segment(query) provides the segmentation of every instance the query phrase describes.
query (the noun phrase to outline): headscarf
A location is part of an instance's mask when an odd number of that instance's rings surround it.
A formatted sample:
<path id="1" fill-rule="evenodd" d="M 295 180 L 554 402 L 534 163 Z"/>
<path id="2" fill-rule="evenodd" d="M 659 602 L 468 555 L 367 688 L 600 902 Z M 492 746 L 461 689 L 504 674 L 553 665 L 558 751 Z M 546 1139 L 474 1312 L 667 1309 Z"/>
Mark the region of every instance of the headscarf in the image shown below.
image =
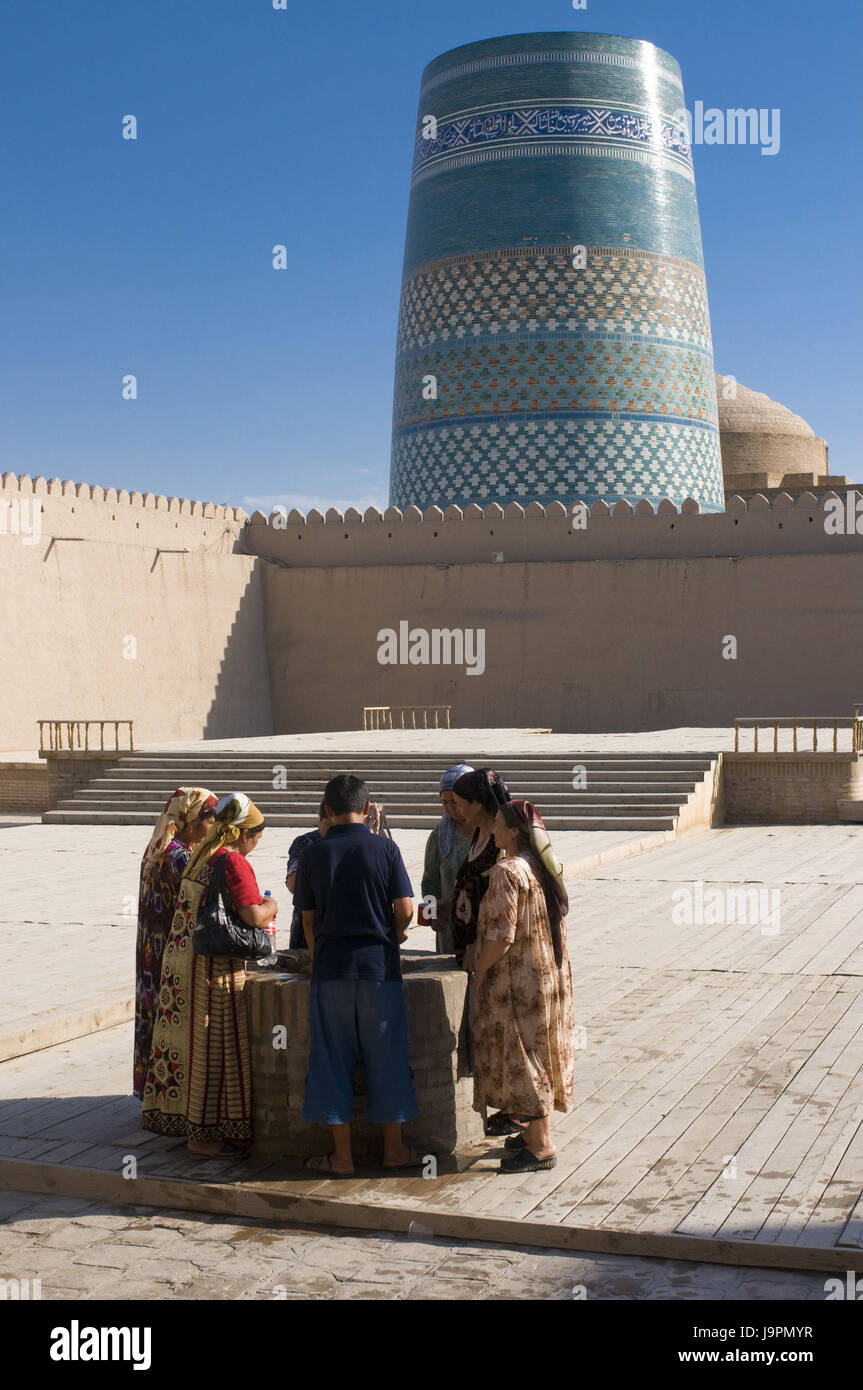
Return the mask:
<path id="1" fill-rule="evenodd" d="M 495 815 L 500 808 L 511 801 L 511 796 L 504 780 L 493 769 L 485 768 L 462 774 L 457 780 L 452 789 L 456 795 L 472 803 L 480 803 L 490 814 Z"/>
<path id="2" fill-rule="evenodd" d="M 144 857 L 147 864 L 152 864 L 164 854 L 179 829 L 183 829 L 203 813 L 216 807 L 216 797 L 208 789 L 200 787 L 178 788 L 167 800 L 159 816 Z"/>
<path id="3" fill-rule="evenodd" d="M 220 848 L 236 842 L 242 830 L 251 830 L 264 823 L 264 816 L 244 793 L 234 792 L 221 796 L 215 807 L 215 821 L 212 834 L 194 851 L 184 876 L 189 876 L 203 860 L 211 858 Z"/>
<path id="4" fill-rule="evenodd" d="M 454 844 L 456 829 L 456 823 L 450 815 L 445 812 L 438 827 L 438 839 L 441 858 L 446 858 L 451 852 Z M 461 776 L 474 771 L 472 767 L 464 763 L 459 763 L 447 769 L 440 778 L 439 791 L 443 792 L 454 788 L 456 783 Z"/>
<path id="5" fill-rule="evenodd" d="M 545 897 L 556 963 L 559 969 L 563 961 L 563 940 L 561 925 L 568 911 L 568 897 L 564 884 L 564 869 L 553 850 L 547 830 L 535 806 L 527 800 L 512 800 L 509 805 L 521 827 L 528 833 L 531 852 L 538 862 L 540 870 L 538 877 Z"/>

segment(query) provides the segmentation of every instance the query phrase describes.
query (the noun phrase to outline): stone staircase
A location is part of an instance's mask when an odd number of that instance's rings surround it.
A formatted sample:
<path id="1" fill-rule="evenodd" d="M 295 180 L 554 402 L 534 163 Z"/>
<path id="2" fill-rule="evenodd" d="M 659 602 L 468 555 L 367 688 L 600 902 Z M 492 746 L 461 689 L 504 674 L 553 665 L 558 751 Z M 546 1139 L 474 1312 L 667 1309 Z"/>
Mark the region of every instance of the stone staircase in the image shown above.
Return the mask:
<path id="1" fill-rule="evenodd" d="M 444 767 L 459 761 L 494 767 L 506 780 L 512 794 L 535 802 L 550 830 L 673 831 L 703 783 L 713 779 L 716 753 L 669 753 L 535 754 L 495 758 L 454 750 L 450 755 L 373 753 L 350 755 L 319 752 L 285 754 L 235 751 L 203 751 L 139 752 L 121 757 L 118 764 L 42 816 L 43 823 L 152 825 L 169 795 L 181 785 L 204 785 L 219 793 L 237 789 L 249 795 L 265 815 L 269 825 L 290 827 L 313 826 L 323 789 L 330 776 L 347 771 L 366 779 L 372 800 L 383 803 L 391 828 L 431 829 L 439 820 L 438 779 Z M 572 786 L 578 768 L 578 787 Z"/>

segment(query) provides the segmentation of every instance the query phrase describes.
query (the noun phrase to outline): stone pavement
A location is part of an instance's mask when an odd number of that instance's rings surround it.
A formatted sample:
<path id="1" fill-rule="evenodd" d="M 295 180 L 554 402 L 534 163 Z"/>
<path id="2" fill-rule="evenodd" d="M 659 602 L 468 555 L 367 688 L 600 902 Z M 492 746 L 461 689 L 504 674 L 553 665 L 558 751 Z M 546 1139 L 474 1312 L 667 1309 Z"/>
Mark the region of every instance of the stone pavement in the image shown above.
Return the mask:
<path id="1" fill-rule="evenodd" d="M 677 1234 L 775 1245 L 796 1241 L 856 1263 L 863 1247 L 863 826 L 725 828 L 688 837 L 570 881 L 569 944 L 577 991 L 577 1022 L 585 1028 L 577 1058 L 578 1102 L 572 1115 L 557 1118 L 558 1169 L 513 1182 L 494 1173 L 497 1156 L 430 1183 L 390 1179 L 386 1189 L 364 1174 L 351 1183 L 306 1183 L 315 1198 L 380 1210 L 381 1233 L 300 1232 L 259 1220 L 163 1213 L 172 1239 L 212 1240 L 221 1255 L 215 1281 L 203 1255 L 175 1281 L 142 1254 L 122 1287 L 136 1289 L 144 1258 L 162 1291 L 157 1296 L 274 1297 L 266 1269 L 238 1267 L 237 1237 L 210 1236 L 225 1230 L 244 1232 L 243 1258 L 256 1243 L 268 1249 L 337 1245 L 353 1272 L 312 1261 L 327 1286 L 314 1296 L 570 1298 L 573 1284 L 586 1284 L 588 1297 L 823 1297 L 823 1276 L 528 1248 L 531 1222 L 559 1222 L 583 1230 Z M 0 981 L 1 1033 L 11 1016 L 68 1018 L 85 1003 L 131 993 L 141 829 L 27 825 L 0 832 L 4 874 L 0 927 L 7 967 Z M 0 1152 L 14 1160 L 82 1164 L 116 1174 L 122 1152 L 142 1153 L 142 1167 L 194 1177 L 169 1144 L 138 1131 L 128 1094 L 129 1024 L 0 1065 Z M 69 1273 L 77 1254 L 50 1241 L 102 1217 L 101 1237 L 68 1236 L 73 1243 L 128 1246 L 117 1232 L 163 1229 L 153 1210 L 78 1208 L 73 1202 L 11 1193 L 1 1277 L 41 1277 L 33 1254 L 45 1250 L 44 1272 L 94 1297 L 125 1267 L 123 1251 Z M 384 1205 L 432 1230 L 436 1212 L 523 1224 L 524 1244 L 476 1245 L 449 1236 L 413 1241 L 383 1230 Z M 283 897 L 284 857 L 292 832 L 272 830 L 254 861 L 260 883 Z M 398 832 L 417 888 L 424 832 Z M 597 833 L 555 837 L 563 858 Z M 756 893 L 739 917 L 731 902 L 736 889 Z M 432 933 L 412 932 L 411 946 L 431 949 Z M 389 1280 L 370 1273 L 400 1262 Z M 302 1296 L 283 1276 L 286 1296 Z"/>
<path id="2" fill-rule="evenodd" d="M 824 1300 L 825 1275 L 744 1269 L 671 1260 L 570 1254 L 532 1247 L 439 1239 L 421 1228 L 404 1237 L 383 1231 L 360 1235 L 340 1228 L 318 1229 L 246 1222 L 150 1208 L 113 1209 L 101 1203 L 20 1193 L 0 1194 L 0 1279 L 40 1279 L 42 1299 L 93 1300 L 212 1299 L 313 1300 L 764 1300 Z"/>
<path id="3" fill-rule="evenodd" d="M 635 732 L 590 734 L 553 732 L 536 729 L 472 729 L 468 728 L 350 731 L 264 736 L 252 738 L 142 744 L 136 752 L 199 751 L 271 752 L 304 754 L 317 751 L 354 753 L 391 752 L 395 754 L 439 753 L 447 757 L 461 749 L 474 755 L 485 751 L 490 758 L 522 754 L 586 752 L 707 752 L 733 749 L 734 727 L 714 728 L 675 728 Z"/>

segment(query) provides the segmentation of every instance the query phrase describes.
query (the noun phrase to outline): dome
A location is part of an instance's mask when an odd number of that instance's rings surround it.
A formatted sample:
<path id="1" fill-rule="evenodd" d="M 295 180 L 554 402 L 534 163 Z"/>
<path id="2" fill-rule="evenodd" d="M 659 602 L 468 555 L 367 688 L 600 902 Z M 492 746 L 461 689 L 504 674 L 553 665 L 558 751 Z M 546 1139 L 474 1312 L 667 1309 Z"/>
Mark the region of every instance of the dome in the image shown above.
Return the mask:
<path id="1" fill-rule="evenodd" d="M 813 430 L 804 419 L 763 393 L 752 390 L 738 382 L 733 387 L 726 377 L 717 374 L 716 379 L 719 424 L 721 432 L 746 433 L 767 433 L 777 435 L 790 435 L 812 439 L 816 437 Z M 732 388 L 735 392 L 735 399 L 723 399 L 723 393 Z"/>
<path id="2" fill-rule="evenodd" d="M 827 447 L 824 440 L 817 437 L 808 423 L 784 405 L 718 373 L 716 383 L 722 464 L 726 488 L 751 486 L 773 488 L 782 486 L 784 480 L 800 479 L 806 474 L 814 481 L 828 474 Z M 733 390 L 734 398 L 726 398 L 725 393 Z"/>

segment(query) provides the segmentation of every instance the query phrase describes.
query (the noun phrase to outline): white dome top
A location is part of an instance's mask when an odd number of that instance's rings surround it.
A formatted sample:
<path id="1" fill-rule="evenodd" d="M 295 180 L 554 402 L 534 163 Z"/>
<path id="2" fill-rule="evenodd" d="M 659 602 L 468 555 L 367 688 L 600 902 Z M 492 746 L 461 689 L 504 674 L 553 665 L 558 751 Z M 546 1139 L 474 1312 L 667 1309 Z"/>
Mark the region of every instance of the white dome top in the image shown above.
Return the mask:
<path id="1" fill-rule="evenodd" d="M 816 438 L 814 432 L 807 422 L 780 403 L 774 401 L 763 393 L 754 391 L 738 382 L 734 385 L 735 399 L 723 399 L 723 392 L 732 388 L 730 382 L 726 387 L 726 378 L 717 373 L 716 380 L 719 425 L 721 433 L 747 433 Z"/>

